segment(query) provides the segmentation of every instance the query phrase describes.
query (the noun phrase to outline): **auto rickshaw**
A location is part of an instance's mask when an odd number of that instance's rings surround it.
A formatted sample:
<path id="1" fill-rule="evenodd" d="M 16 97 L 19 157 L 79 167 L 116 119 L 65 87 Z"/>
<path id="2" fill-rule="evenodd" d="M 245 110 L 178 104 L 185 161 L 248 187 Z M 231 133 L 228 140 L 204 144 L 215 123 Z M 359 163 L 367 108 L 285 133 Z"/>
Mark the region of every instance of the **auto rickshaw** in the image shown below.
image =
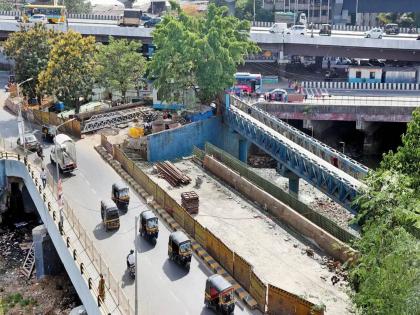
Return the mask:
<path id="1" fill-rule="evenodd" d="M 181 231 L 177 231 L 171 233 L 169 237 L 168 250 L 168 254 L 169 258 L 179 264 L 185 266 L 189 271 L 192 254 L 191 242 L 189 238 Z"/>
<path id="2" fill-rule="evenodd" d="M 216 274 L 209 277 L 206 282 L 205 294 L 205 298 L 204 302 L 207 308 L 213 308 L 217 312 L 221 314 L 233 314 L 235 306 L 234 289 L 232 285 L 222 276 L 218 274 Z"/>
<path id="3" fill-rule="evenodd" d="M 101 213 L 102 221 L 105 227 L 106 231 L 108 231 L 111 229 L 119 229 L 120 226 L 119 213 L 118 209 L 116 205 L 113 200 L 109 199 L 106 199 L 101 201 Z"/>
<path id="4" fill-rule="evenodd" d="M 150 210 L 146 210 L 141 213 L 140 218 L 140 223 L 139 232 L 141 236 L 146 237 L 150 240 L 157 240 L 159 231 L 158 223 L 158 219 L 156 215 Z"/>
<path id="5" fill-rule="evenodd" d="M 126 211 L 128 210 L 129 200 L 130 200 L 129 191 L 129 187 L 124 183 L 120 181 L 121 182 L 117 182 L 112 185 L 112 194 L 111 198 L 115 203 L 119 209 Z"/>

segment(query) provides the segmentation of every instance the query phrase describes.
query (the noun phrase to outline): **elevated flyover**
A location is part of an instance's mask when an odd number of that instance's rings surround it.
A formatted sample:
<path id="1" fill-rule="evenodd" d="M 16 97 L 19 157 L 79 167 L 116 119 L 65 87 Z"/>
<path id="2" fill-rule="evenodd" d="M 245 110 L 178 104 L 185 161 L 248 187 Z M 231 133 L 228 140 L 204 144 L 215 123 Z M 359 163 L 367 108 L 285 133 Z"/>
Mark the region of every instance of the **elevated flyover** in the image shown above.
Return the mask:
<path id="1" fill-rule="evenodd" d="M 347 209 L 353 212 L 356 210 L 352 206 L 352 202 L 358 191 L 366 187 L 362 182 L 333 165 L 289 139 L 277 131 L 251 116 L 251 115 L 232 104 L 230 97 L 226 97 L 227 108 L 225 115 L 228 125 L 235 131 L 247 140 L 251 142 L 278 161 L 280 164 L 299 177 L 305 180 L 326 194 L 336 202 L 340 204 Z"/>
<path id="2" fill-rule="evenodd" d="M 327 96 L 317 98 L 307 99 L 300 103 L 266 102 L 258 102 L 257 107 L 281 119 L 337 121 L 356 121 L 357 123 L 370 122 L 409 122 L 412 118 L 412 113 L 416 108 L 420 107 L 420 98 L 416 97 L 393 97 L 389 96 L 385 97 L 343 96 Z"/>
<path id="3" fill-rule="evenodd" d="M 250 38 L 257 43 L 263 50 L 267 49 L 273 52 L 282 55 L 334 56 L 338 56 L 356 58 L 371 58 L 394 59 L 413 61 L 418 61 L 420 53 L 420 41 L 416 41 L 414 37 L 400 36 L 388 37 L 381 39 L 373 39 L 363 38 L 361 35 L 350 32 L 342 32 L 328 36 L 320 36 L 315 33 L 313 38 L 308 34 L 305 36 L 294 36 L 269 33 L 267 29 L 256 28 L 252 28 L 250 34 Z M 117 21 L 111 20 L 90 20 L 70 19 L 68 24 L 54 25 L 48 25 L 48 27 L 63 31 L 70 29 L 79 32 L 84 35 L 90 35 L 95 36 L 98 41 L 107 42 L 109 36 L 138 39 L 147 44 L 152 44 L 152 33 L 153 29 L 141 27 L 121 27 L 117 25 Z M 19 30 L 19 23 L 10 16 L 4 16 L 0 18 L 0 39 L 6 39 L 9 33 Z"/>
<path id="4" fill-rule="evenodd" d="M 332 148 L 318 140 L 293 127 L 290 125 L 258 107 L 258 104 L 250 104 L 241 100 L 235 96 L 231 96 L 231 101 L 234 105 L 251 116 L 309 151 L 353 177 L 361 179 L 368 173 L 369 169 L 365 166 L 342 153 Z"/>

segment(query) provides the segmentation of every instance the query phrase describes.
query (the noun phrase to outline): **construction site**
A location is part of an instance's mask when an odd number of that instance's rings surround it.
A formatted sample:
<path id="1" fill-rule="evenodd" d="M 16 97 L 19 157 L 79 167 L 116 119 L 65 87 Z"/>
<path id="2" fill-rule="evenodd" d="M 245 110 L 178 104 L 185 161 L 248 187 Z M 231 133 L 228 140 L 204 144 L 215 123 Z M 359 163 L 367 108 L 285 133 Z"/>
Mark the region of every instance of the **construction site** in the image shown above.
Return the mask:
<path id="1" fill-rule="evenodd" d="M 278 127 L 261 125 L 260 132 L 266 132 L 275 140 L 298 153 L 308 164 L 303 171 L 290 165 L 290 156 L 283 160 L 258 141 L 235 127 L 229 113 L 258 126 L 258 112 L 254 115 L 248 104 L 232 96 L 226 102 L 222 116 L 211 106 L 187 110 L 163 109 L 136 103 L 115 107 L 95 107 L 68 118 L 51 112 L 28 108 L 22 114 L 35 130 L 41 126 L 70 122 L 62 129 L 75 140 L 78 155 L 89 155 L 93 149 L 123 178 L 140 200 L 149 206 L 164 222 L 169 230 L 183 230 L 191 237 L 196 255 L 214 272 L 222 275 L 233 284 L 238 299 L 251 309 L 277 314 L 282 310 L 291 315 L 298 308 L 298 314 L 349 314 L 353 312 L 348 292 L 346 265 L 352 261 L 356 254 L 349 244 L 360 232 L 349 223 L 355 213 L 351 207 L 351 199 L 359 184 L 351 172 L 346 172 L 345 158 L 329 147 L 328 154 L 335 155 L 339 162 L 335 167 L 309 146 L 299 147 L 291 142 L 304 135 L 278 120 Z M 80 174 L 66 179 L 64 188 L 70 193 L 85 180 L 87 175 Z M 9 98 L 5 104 L 11 112 L 17 112 L 16 98 Z M 324 176 L 321 171 L 309 171 L 320 166 L 324 171 L 329 164 L 331 169 Z M 69 203 L 75 210 L 82 205 L 70 199 Z M 325 184 L 314 177 L 317 172 L 323 176 Z M 99 238 L 96 226 L 92 235 Z M 90 209 L 96 205 L 84 205 Z M 96 192 L 99 187 L 89 188 Z M 309 144 L 316 145 L 316 139 Z M 287 133 L 281 128 L 289 128 Z M 338 176 L 331 179 L 326 176 Z"/>

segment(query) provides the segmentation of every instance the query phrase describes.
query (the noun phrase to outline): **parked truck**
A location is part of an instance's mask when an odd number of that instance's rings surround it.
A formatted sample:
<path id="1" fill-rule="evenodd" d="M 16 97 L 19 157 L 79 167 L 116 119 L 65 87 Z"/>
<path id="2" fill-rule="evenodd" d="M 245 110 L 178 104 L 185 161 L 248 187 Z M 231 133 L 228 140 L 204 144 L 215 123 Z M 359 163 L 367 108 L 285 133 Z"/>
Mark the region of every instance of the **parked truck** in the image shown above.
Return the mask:
<path id="1" fill-rule="evenodd" d="M 64 173 L 74 171 L 77 167 L 76 152 L 75 143 L 71 138 L 64 134 L 57 134 L 54 139 L 54 145 L 52 148 L 50 155 L 50 159 L 52 164 L 57 163 L 60 171 Z"/>

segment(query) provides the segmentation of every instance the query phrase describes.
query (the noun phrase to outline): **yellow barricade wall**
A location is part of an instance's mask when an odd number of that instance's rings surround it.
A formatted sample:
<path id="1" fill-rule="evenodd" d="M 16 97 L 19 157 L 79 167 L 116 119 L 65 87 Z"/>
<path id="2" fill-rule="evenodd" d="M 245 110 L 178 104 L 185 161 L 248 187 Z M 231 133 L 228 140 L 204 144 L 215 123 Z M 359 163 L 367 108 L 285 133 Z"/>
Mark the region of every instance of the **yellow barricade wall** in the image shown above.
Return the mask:
<path id="1" fill-rule="evenodd" d="M 208 253 L 216 260 L 219 261 L 219 245 L 220 241 L 208 230 L 207 231 L 206 248 Z"/>
<path id="2" fill-rule="evenodd" d="M 160 186 L 156 185 L 155 192 L 155 198 L 156 202 L 162 205 L 165 205 L 166 210 L 167 209 L 166 207 L 167 205 L 165 203 L 165 194 L 166 194 L 162 188 Z"/>
<path id="3" fill-rule="evenodd" d="M 234 259 L 234 278 L 242 285 L 245 290 L 249 291 L 250 283 L 250 276 L 252 267 L 251 266 L 247 261 L 237 254 L 235 252 Z"/>
<path id="4" fill-rule="evenodd" d="M 195 221 L 193 217 L 188 213 L 187 212 L 184 216 L 184 228 L 187 233 L 193 237 L 194 237 L 195 233 Z"/>
<path id="5" fill-rule="evenodd" d="M 136 166 L 133 168 L 133 172 L 132 175 L 136 182 L 140 184 L 143 187 L 145 187 L 148 181 L 148 177 L 141 171 L 141 169 Z"/>
<path id="6" fill-rule="evenodd" d="M 252 269 L 250 276 L 250 288 L 249 292 L 251 295 L 256 300 L 258 304 L 258 308 L 261 312 L 265 313 L 266 307 L 266 303 L 267 285 L 257 277 L 257 276 Z"/>
<path id="7" fill-rule="evenodd" d="M 268 314 L 273 315 L 322 315 L 324 314 L 323 310 L 314 310 L 314 304 L 286 291 L 274 286 L 269 284 L 268 287 L 268 297 L 267 310 Z"/>
<path id="8" fill-rule="evenodd" d="M 206 249 L 207 241 L 206 239 L 207 235 L 206 229 L 199 223 L 196 220 L 195 223 L 195 227 L 194 225 L 195 232 L 194 239 L 205 249 Z"/>
<path id="9" fill-rule="evenodd" d="M 171 208 L 173 212 L 172 211 L 172 215 L 177 223 L 182 227 L 184 226 L 184 214 L 185 210 L 172 198 L 168 195 L 167 194 L 167 198 L 169 202 Z"/>
<path id="10" fill-rule="evenodd" d="M 219 240 L 220 241 L 219 246 L 219 262 L 226 270 L 228 272 L 233 275 L 234 265 L 234 252 L 226 246 L 223 242 Z"/>

